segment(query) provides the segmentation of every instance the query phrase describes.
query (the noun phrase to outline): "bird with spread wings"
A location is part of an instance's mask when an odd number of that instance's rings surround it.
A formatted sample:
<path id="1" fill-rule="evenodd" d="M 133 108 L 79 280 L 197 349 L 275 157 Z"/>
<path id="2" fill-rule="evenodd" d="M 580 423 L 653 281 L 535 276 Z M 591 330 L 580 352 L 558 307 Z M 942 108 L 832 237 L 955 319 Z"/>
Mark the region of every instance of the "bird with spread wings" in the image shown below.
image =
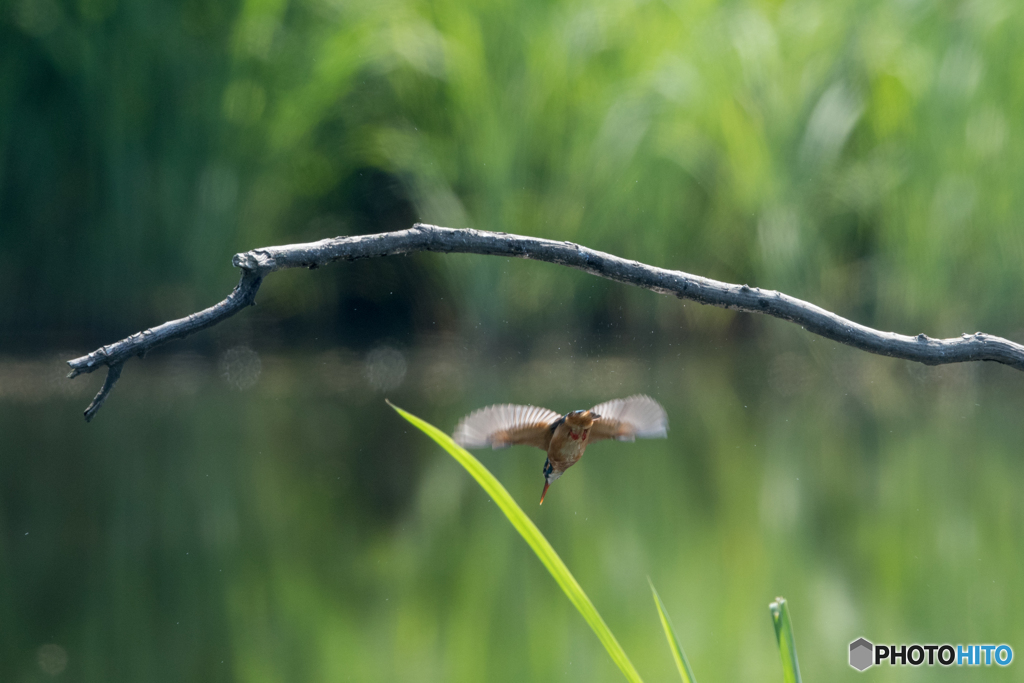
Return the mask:
<path id="1" fill-rule="evenodd" d="M 453 439 L 464 448 L 490 447 L 497 449 L 515 445 L 530 445 L 546 451 L 547 457 L 544 468 L 545 483 L 540 502 L 543 503 L 549 486 L 581 458 L 589 443 L 607 439 L 632 442 L 637 438 L 667 438 L 668 421 L 665 410 L 657 401 L 647 395 L 635 395 L 627 398 L 610 400 L 587 410 L 576 410 L 563 415 L 542 407 L 507 404 L 492 405 L 473 412 L 460 421 L 453 434 Z"/>

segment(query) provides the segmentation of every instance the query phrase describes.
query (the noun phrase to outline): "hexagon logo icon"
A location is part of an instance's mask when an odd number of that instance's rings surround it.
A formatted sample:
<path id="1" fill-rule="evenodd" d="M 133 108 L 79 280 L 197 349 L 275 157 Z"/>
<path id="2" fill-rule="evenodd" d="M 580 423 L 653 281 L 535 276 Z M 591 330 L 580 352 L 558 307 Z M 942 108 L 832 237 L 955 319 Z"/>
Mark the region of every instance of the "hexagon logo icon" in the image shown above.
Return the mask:
<path id="1" fill-rule="evenodd" d="M 873 644 L 864 638 L 860 638 L 850 643 L 849 660 L 849 665 L 859 671 L 863 671 L 873 665 Z"/>

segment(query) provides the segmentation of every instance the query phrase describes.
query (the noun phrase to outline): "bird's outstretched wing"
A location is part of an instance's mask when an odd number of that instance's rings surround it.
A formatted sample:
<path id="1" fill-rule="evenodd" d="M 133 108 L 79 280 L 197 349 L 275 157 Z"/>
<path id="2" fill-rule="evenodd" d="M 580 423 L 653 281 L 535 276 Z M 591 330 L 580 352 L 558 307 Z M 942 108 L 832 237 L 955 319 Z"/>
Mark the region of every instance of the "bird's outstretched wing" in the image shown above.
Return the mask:
<path id="1" fill-rule="evenodd" d="M 604 439 L 614 439 L 622 441 L 633 441 L 637 438 L 667 438 L 668 421 L 666 412 L 657 401 L 647 395 L 635 395 L 627 398 L 611 400 L 591 408 L 591 412 L 599 415 L 590 430 L 590 438 L 592 442 Z"/>
<path id="2" fill-rule="evenodd" d="M 530 445 L 546 450 L 551 437 L 551 425 L 562 417 L 553 411 L 542 407 L 507 404 L 499 404 L 480 409 L 462 419 L 453 433 L 453 439 L 460 445 L 467 448 L 476 448 L 490 446 L 495 449 L 521 444 Z"/>

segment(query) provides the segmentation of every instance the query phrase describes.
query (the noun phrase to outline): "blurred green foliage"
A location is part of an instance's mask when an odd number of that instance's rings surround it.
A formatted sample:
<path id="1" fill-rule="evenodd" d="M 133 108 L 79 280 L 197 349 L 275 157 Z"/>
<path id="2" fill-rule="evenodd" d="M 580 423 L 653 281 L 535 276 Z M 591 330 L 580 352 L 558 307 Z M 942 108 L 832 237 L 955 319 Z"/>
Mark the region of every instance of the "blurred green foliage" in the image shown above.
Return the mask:
<path id="1" fill-rule="evenodd" d="M 811 0 L 574 1 L 252 0 L 237 2 L 98 0 L 10 0 L 0 6 L 0 280 L 0 322 L 124 332 L 213 303 L 235 280 L 229 261 L 232 252 L 268 244 L 406 227 L 415 220 L 568 239 L 644 262 L 787 291 L 871 324 L 945 336 L 983 327 L 998 334 L 1018 332 L 1024 255 L 1024 153 L 1023 13 L 1009 0 L 830 2 Z M 529 323 L 556 297 L 576 295 L 579 322 L 597 325 L 624 304 L 637 323 L 719 325 L 730 316 L 699 317 L 550 266 L 499 268 L 489 258 L 418 259 L 413 274 L 388 276 L 407 299 L 421 290 L 419 329 L 443 313 L 440 296 L 452 297 L 471 320 Z M 338 316 L 357 279 L 338 268 L 327 285 L 294 278 L 264 297 L 277 316 Z"/>

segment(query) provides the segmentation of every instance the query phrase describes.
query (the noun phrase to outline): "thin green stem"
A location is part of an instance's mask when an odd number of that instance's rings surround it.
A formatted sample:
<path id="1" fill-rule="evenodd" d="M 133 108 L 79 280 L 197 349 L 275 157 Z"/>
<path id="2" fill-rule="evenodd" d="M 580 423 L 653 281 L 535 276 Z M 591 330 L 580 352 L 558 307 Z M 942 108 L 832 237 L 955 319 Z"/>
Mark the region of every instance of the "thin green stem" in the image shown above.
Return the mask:
<path id="1" fill-rule="evenodd" d="M 696 683 L 691 668 L 676 634 L 666 608 L 654 586 L 653 582 L 648 578 L 652 593 L 666 637 L 678 670 L 683 683 Z"/>
<path id="2" fill-rule="evenodd" d="M 787 603 L 784 598 L 779 597 L 769 605 L 771 613 L 782 660 L 784 679 L 785 683 L 801 683 L 801 680 L 793 631 Z"/>

